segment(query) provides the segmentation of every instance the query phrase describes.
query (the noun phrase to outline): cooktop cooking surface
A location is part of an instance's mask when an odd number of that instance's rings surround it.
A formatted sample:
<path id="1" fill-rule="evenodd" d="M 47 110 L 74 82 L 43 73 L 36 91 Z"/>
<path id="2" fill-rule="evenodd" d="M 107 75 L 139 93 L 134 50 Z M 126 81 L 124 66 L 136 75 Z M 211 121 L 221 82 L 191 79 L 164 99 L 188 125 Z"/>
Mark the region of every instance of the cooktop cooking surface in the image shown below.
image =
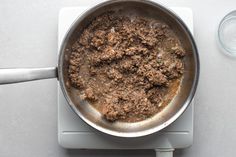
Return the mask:
<path id="1" fill-rule="evenodd" d="M 120 138 L 106 135 L 94 129 L 83 122 L 72 110 L 68 105 L 58 83 L 58 138 L 59 144 L 63 147 L 67 148 L 88 149 L 168 149 L 183 148 L 187 147 L 191 145 L 193 140 L 193 110 L 194 106 L 193 102 L 181 116 L 173 123 L 169 126 L 163 130 L 159 132 L 152 135 L 147 136 L 138 138 Z M 65 8 L 61 9 L 59 14 L 58 37 L 58 48 L 65 34 L 75 19 L 89 7 L 83 6 L 85 7 L 73 7 Z M 193 34 L 193 22 L 192 13 L 191 9 L 187 8 L 179 8 L 171 8 L 174 12 L 180 16 L 187 25 Z"/>

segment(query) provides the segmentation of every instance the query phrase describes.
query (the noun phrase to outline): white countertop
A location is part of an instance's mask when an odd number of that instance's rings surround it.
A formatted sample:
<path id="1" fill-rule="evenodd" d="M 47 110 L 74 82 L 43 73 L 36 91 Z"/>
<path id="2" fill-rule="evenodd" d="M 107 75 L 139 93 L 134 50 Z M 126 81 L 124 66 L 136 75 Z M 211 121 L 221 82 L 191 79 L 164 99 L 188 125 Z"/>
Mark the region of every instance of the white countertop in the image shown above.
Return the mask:
<path id="1" fill-rule="evenodd" d="M 236 8 L 236 0 L 215 1 L 211 0 L 200 1 L 180 0 L 161 0 L 159 1 L 168 6 L 179 6 L 192 8 L 194 16 L 194 30 L 195 38 L 199 51 L 201 66 L 201 74 L 198 89 L 195 100 L 195 116 L 194 143 L 192 147 L 184 150 L 179 150 L 175 152 L 175 157 L 203 157 L 207 156 L 222 157 L 231 157 L 236 154 L 236 126 L 235 122 L 236 116 L 236 59 L 232 59 L 221 53 L 217 46 L 216 39 L 216 32 L 219 21 L 228 12 Z M 141 151 L 132 151 L 80 150 L 65 150 L 58 145 L 57 136 L 57 104 L 56 91 L 57 81 L 54 79 L 0 86 L 0 157 L 68 157 L 81 156 L 85 157 L 120 156 L 154 156 L 154 151 L 149 150 Z M 55 66 L 57 63 L 56 57 L 57 53 L 57 33 L 58 13 L 60 8 L 67 6 L 89 5 L 98 1 L 66 0 L 52 0 L 48 1 L 36 0 L 32 1 L 24 0 L 19 1 L 9 0 L 1 0 L 0 5 L 0 68 L 21 67 L 42 67 Z"/>

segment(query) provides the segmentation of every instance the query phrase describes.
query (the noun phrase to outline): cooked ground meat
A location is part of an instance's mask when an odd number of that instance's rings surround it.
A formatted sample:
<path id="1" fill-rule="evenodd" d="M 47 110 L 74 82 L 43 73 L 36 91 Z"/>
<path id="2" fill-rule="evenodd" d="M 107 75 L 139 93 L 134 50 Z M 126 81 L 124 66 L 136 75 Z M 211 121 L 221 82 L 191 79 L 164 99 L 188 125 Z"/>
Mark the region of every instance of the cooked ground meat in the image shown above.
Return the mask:
<path id="1" fill-rule="evenodd" d="M 88 101 L 109 121 L 115 121 L 117 120 L 129 122 L 135 122 L 140 121 L 152 116 L 162 110 L 171 100 L 177 91 L 183 74 L 184 66 L 183 60 L 185 55 L 185 51 L 181 45 L 180 41 L 168 25 L 161 21 L 149 18 L 138 16 L 132 19 L 127 16 L 117 15 L 111 12 L 109 12 L 98 17 L 91 22 L 78 38 L 71 48 L 71 56 L 70 56 L 68 73 L 71 85 L 80 90 L 79 96 Z"/>

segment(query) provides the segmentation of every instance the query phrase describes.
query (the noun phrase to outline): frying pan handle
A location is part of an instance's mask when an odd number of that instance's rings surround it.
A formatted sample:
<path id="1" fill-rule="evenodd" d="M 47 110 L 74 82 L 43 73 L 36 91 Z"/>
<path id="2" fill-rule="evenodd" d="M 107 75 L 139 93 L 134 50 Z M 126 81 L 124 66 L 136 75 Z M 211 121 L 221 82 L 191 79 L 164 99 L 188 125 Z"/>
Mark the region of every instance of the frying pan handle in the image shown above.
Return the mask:
<path id="1" fill-rule="evenodd" d="M 57 76 L 57 68 L 55 67 L 50 67 L 46 68 L 25 68 L 7 69 L 0 69 L 0 85 L 3 84 L 8 84 L 22 82 L 37 80 L 43 79 L 56 78 Z"/>
<path id="2" fill-rule="evenodd" d="M 156 153 L 156 157 L 173 157 L 173 153 L 174 149 L 155 149 Z"/>

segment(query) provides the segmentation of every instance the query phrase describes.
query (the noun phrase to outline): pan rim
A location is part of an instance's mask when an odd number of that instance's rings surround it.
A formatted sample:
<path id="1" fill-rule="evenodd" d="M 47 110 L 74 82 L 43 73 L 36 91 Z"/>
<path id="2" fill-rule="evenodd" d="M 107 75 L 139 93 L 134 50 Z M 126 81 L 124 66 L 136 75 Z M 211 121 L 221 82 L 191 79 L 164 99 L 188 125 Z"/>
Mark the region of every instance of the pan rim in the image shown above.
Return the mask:
<path id="1" fill-rule="evenodd" d="M 157 132 L 167 127 L 181 116 L 190 104 L 196 92 L 197 87 L 199 79 L 200 69 L 200 65 L 199 56 L 196 44 L 192 35 L 188 28 L 181 18 L 172 11 L 163 5 L 152 1 L 147 1 L 129 0 L 125 2 L 138 2 L 143 3 L 157 7 L 164 10 L 174 17 L 186 31 L 191 41 L 190 41 L 192 45 L 194 51 L 195 71 L 193 83 L 191 89 L 189 93 L 189 95 L 182 106 L 172 117 L 167 120 L 162 124 L 145 130 L 134 132 L 120 132 L 112 130 L 107 129 L 97 125 L 85 117 L 79 111 L 75 106 L 67 93 L 64 81 L 63 72 L 63 68 L 62 64 L 64 59 L 63 57 L 66 44 L 72 33 L 80 21 L 86 17 L 87 15 L 91 13 L 98 8 L 111 4 L 124 1 L 125 0 L 117 0 L 113 1 L 108 1 L 102 2 L 91 7 L 87 10 L 81 15 L 77 17 L 68 30 L 62 41 L 62 43 L 60 46 L 59 50 L 58 71 L 58 77 L 61 89 L 63 94 L 72 110 L 85 122 L 90 126 L 102 132 L 112 136 L 129 138 L 146 136 Z"/>

